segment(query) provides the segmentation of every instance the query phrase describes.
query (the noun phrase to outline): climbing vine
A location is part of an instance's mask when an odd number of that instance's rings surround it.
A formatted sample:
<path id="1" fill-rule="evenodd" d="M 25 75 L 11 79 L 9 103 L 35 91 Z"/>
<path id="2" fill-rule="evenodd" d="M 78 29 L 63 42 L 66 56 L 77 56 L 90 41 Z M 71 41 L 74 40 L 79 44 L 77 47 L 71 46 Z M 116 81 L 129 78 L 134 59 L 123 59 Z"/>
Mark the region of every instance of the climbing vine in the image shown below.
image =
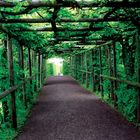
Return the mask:
<path id="1" fill-rule="evenodd" d="M 17 85 L 26 78 L 34 76 L 33 80 L 29 80 L 26 84 L 16 90 L 16 103 L 18 128 L 22 126 L 37 95 L 37 89 L 42 85 L 41 78 L 46 76 L 43 72 L 46 67 L 48 76 L 53 74 L 53 69 L 51 64 L 48 64 L 45 68 L 45 59 L 58 56 L 63 58 L 64 62 L 63 66 L 65 75 L 70 75 L 74 77 L 89 88 L 102 97 L 109 103 L 115 107 L 131 122 L 139 122 L 137 117 L 138 115 L 139 101 L 138 88 L 134 86 L 121 82 L 117 82 L 117 80 L 106 79 L 100 75 L 102 75 L 117 78 L 131 82 L 136 82 L 137 86 L 140 83 L 137 72 L 139 69 L 139 58 L 138 49 L 139 43 L 138 39 L 139 33 L 139 24 L 140 16 L 139 1 L 135 0 L 114 0 L 95 0 L 87 1 L 65 0 L 60 1 L 56 0 L 51 1 L 49 0 L 43 0 L 40 2 L 36 2 L 21 0 L 20 2 L 16 0 L 12 2 L 8 0 L 3 0 L 0 5 L 0 95 L 7 89 L 12 88 L 9 81 L 8 52 L 8 44 L 10 39 L 12 40 L 13 58 L 14 84 Z M 11 139 L 8 137 L 14 137 L 18 132 L 14 130 L 11 130 L 12 126 L 11 113 L 11 104 L 9 95 L 0 100 L 0 138 Z M 28 93 L 26 99 L 27 104 L 25 106 L 24 92 Z M 22 56 L 24 59 L 22 64 L 21 62 Z M 40 77 L 39 73 L 44 74 Z M 115 46 L 115 53 L 113 47 L 113 46 Z"/>

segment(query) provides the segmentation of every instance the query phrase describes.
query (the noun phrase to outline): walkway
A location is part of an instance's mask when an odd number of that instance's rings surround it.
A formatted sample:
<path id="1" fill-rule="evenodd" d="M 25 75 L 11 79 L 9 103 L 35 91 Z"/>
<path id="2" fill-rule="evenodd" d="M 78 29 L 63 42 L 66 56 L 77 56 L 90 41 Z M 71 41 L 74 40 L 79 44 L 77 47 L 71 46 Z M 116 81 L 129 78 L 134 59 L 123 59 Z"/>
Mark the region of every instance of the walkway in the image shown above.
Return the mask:
<path id="1" fill-rule="evenodd" d="M 32 111 L 32 113 L 28 121 L 19 137 L 18 136 L 17 140 L 140 140 L 140 132 L 139 132 L 112 109 L 107 105 L 103 103 L 96 97 L 85 90 L 80 86 L 72 79 L 69 77 L 50 77 L 46 83 L 46 85 L 42 90 L 37 102 Z"/>

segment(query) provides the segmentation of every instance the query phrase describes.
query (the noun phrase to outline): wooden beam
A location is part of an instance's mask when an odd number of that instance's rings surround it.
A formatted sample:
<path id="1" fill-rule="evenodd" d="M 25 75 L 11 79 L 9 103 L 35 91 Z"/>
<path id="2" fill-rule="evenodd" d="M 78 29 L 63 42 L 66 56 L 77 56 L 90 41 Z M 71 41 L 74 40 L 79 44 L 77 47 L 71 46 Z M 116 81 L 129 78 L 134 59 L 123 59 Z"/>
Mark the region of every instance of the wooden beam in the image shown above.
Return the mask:
<path id="1" fill-rule="evenodd" d="M 82 41 L 84 39 L 81 37 L 76 37 L 74 38 L 61 38 L 55 39 L 58 41 Z"/>
<path id="2" fill-rule="evenodd" d="M 0 100 L 3 99 L 7 96 L 13 93 L 14 91 L 15 93 L 15 89 L 16 90 L 20 87 L 25 83 L 26 83 L 30 80 L 33 79 L 33 78 L 35 75 L 34 76 L 24 79 L 23 82 L 22 82 L 18 85 L 14 86 L 7 90 L 1 93 L 0 94 Z"/>
<path id="3" fill-rule="evenodd" d="M 120 79 L 115 77 L 104 75 L 100 75 L 100 77 L 104 77 L 102 78 L 112 80 L 122 83 L 124 83 L 130 85 L 134 87 L 140 88 L 140 83 L 138 82 L 134 82 L 126 80 Z"/>
<path id="4" fill-rule="evenodd" d="M 67 31 L 65 32 L 70 31 L 77 31 L 75 32 L 82 31 L 98 31 L 103 29 L 103 27 L 95 27 L 91 28 L 87 27 L 81 28 L 76 29 L 64 28 L 57 27 L 57 31 L 61 31 L 59 32 L 64 31 L 62 32 Z M 21 32 L 22 31 L 42 31 L 40 32 L 47 31 L 53 31 L 53 28 L 40 28 L 36 29 L 25 29 L 15 30 L 15 33 L 17 31 Z"/>
<path id="5" fill-rule="evenodd" d="M 83 18 L 74 20 L 72 19 L 64 18 L 57 20 L 54 21 L 58 23 L 64 22 L 65 23 L 69 22 L 67 23 L 72 22 L 119 22 L 121 21 L 125 22 L 130 21 L 133 19 L 126 17 L 121 18 L 123 17 L 118 18 L 120 17 L 110 17 L 108 18 Z M 29 18 L 15 19 L 16 18 L 10 19 L 5 19 L 1 18 L 0 21 L 0 23 L 50 23 L 54 20 L 50 19 L 33 19 Z M 136 20 L 139 21 L 140 21 L 140 17 L 137 17 Z"/>
<path id="6" fill-rule="evenodd" d="M 62 7 L 73 7 L 73 5 L 76 9 L 76 7 L 80 8 L 85 7 L 111 7 L 126 8 L 138 8 L 140 7 L 140 3 L 139 1 L 135 2 L 115 2 L 111 1 L 104 4 L 102 4 L 99 2 L 88 2 L 84 1 L 78 2 L 65 1 L 62 3 L 58 3 L 56 4 L 49 1 L 47 2 L 31 2 L 27 5 L 25 5 L 21 6 L 25 8 L 30 7 L 35 8 L 48 7 L 53 8 L 57 6 L 58 5 Z M 0 7 L 6 7 L 4 8 L 12 7 L 16 6 L 16 3 L 8 2 L 2 2 L 1 0 L 0 5 Z"/>

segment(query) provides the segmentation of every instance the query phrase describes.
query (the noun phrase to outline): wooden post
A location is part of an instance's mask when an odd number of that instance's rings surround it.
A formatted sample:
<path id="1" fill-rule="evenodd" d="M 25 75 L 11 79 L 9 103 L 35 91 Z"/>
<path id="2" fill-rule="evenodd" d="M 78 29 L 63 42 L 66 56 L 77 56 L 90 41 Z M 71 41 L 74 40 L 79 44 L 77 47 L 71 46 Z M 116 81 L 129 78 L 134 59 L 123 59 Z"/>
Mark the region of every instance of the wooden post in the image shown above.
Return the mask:
<path id="1" fill-rule="evenodd" d="M 40 53 L 38 53 L 38 88 L 40 88 Z"/>
<path id="2" fill-rule="evenodd" d="M 73 78 L 73 67 L 74 69 L 73 60 L 73 55 L 71 58 L 71 75 Z"/>
<path id="3" fill-rule="evenodd" d="M 69 75 L 71 76 L 72 67 L 72 63 L 71 56 L 70 57 L 70 66 Z"/>
<path id="4" fill-rule="evenodd" d="M 110 62 L 109 57 L 109 49 L 107 45 L 106 52 L 106 59 L 107 65 L 108 69 L 107 67 L 108 71 L 108 75 L 110 75 L 110 65 L 109 60 Z M 110 94 L 109 92 L 108 97 L 110 100 Z"/>
<path id="5" fill-rule="evenodd" d="M 34 65 L 35 75 L 34 79 L 35 81 L 35 85 L 34 90 L 37 91 L 37 54 L 34 50 L 34 56 L 33 54 L 34 58 Z"/>
<path id="6" fill-rule="evenodd" d="M 43 71 L 42 70 L 43 58 L 41 53 L 40 58 L 40 88 L 42 85 L 42 75 L 43 77 L 42 73 Z"/>
<path id="7" fill-rule="evenodd" d="M 10 87 L 14 86 L 14 75 L 13 60 L 12 46 L 12 42 L 11 37 L 7 36 L 7 48 L 8 52 L 7 50 L 8 58 L 8 63 L 9 75 L 9 79 Z M 16 130 L 17 126 L 17 121 L 16 108 L 16 104 L 15 99 L 16 101 L 15 96 L 15 92 L 12 92 L 11 95 L 11 110 L 12 114 L 11 118 L 12 120 L 12 124 L 13 128 L 15 128 Z"/>
<path id="8" fill-rule="evenodd" d="M 19 48 L 19 57 L 20 61 L 19 59 L 20 68 L 22 69 L 22 75 L 21 76 L 22 80 L 25 79 L 24 68 L 24 58 L 23 49 L 23 45 L 21 44 Z M 25 106 L 27 107 L 26 96 L 26 84 L 24 83 L 22 87 L 23 91 L 22 95 L 23 101 Z"/>
<path id="9" fill-rule="evenodd" d="M 97 49 L 95 47 L 94 52 L 94 61 L 93 59 L 94 65 L 94 91 L 98 90 L 97 89 L 97 79 L 98 81 L 97 76 L 97 69 L 96 71 L 97 67 L 97 61 L 98 63 L 97 56 L 98 56 L 97 53 Z"/>
<path id="10" fill-rule="evenodd" d="M 80 68 L 80 54 L 78 54 L 77 59 L 78 59 L 77 62 L 77 69 L 78 81 L 80 81 L 81 77 L 80 79 L 81 75 L 80 77 L 80 70 L 79 72 Z"/>
<path id="11" fill-rule="evenodd" d="M 78 54 L 76 54 L 75 66 L 76 68 L 76 78 L 78 81 Z"/>
<path id="12" fill-rule="evenodd" d="M 82 67 L 82 54 L 80 52 L 79 56 L 79 60 L 80 62 L 79 69 L 80 71 L 79 72 L 80 82 L 82 82 L 82 75 L 81 71 Z"/>
<path id="13" fill-rule="evenodd" d="M 44 66 L 44 70 L 43 68 L 44 72 L 44 81 L 46 77 L 46 58 L 44 58 L 44 64 L 43 62 Z"/>
<path id="14" fill-rule="evenodd" d="M 79 65 L 80 67 L 79 58 L 79 54 L 77 54 L 77 59 L 76 63 L 77 69 L 77 80 L 79 81 L 80 78 L 79 73 Z"/>
<path id="15" fill-rule="evenodd" d="M 70 57 L 70 68 L 69 75 L 72 76 L 72 57 Z"/>
<path id="16" fill-rule="evenodd" d="M 95 82 L 96 78 L 95 80 L 94 69 L 94 60 L 95 52 L 92 48 L 92 61 L 91 59 L 92 63 L 92 90 L 94 93 L 95 89 Z"/>
<path id="17" fill-rule="evenodd" d="M 29 73 L 29 77 L 33 76 L 32 75 L 32 68 L 31 55 L 31 51 L 29 47 L 28 49 L 28 59 Z M 32 95 L 32 78 L 29 83 L 30 83 L 30 91 Z"/>
<path id="18" fill-rule="evenodd" d="M 75 55 L 75 59 L 74 63 L 75 67 L 75 78 L 77 81 L 77 63 L 76 65 L 77 61 L 77 55 Z"/>
<path id="19" fill-rule="evenodd" d="M 108 52 L 109 66 L 109 76 L 112 76 L 112 59 L 111 46 L 109 46 L 108 48 Z M 113 93 L 114 95 L 113 86 L 113 82 L 114 81 L 110 80 L 110 91 L 111 99 L 114 100 L 114 98 Z"/>
<path id="20" fill-rule="evenodd" d="M 117 71 L 116 62 L 116 43 L 117 42 L 113 41 L 113 77 L 115 77 L 116 79 L 117 74 L 116 69 Z M 117 96 L 115 94 L 115 92 L 113 96 L 114 96 L 114 107 L 117 108 Z M 115 81 L 113 81 L 113 90 L 115 91 L 117 87 L 117 82 Z"/>
<path id="21" fill-rule="evenodd" d="M 44 77 L 45 77 L 44 72 L 44 63 L 43 54 L 42 56 L 42 83 L 43 85 Z"/>
<path id="22" fill-rule="evenodd" d="M 89 85 L 88 82 L 88 71 L 87 73 L 88 69 L 88 62 L 87 53 L 85 53 L 85 60 L 86 72 L 86 87 L 87 89 Z"/>
<path id="23" fill-rule="evenodd" d="M 7 122 L 8 120 L 9 109 L 8 108 L 8 104 L 7 100 L 3 100 L 2 102 L 2 106 L 3 112 L 4 122 Z M 3 50 L 4 48 L 2 55 L 2 57 L 6 59 L 7 61 L 7 42 L 8 41 L 4 40 L 4 46 Z M 2 92 L 6 90 L 3 86 L 0 85 L 1 90 Z M 5 77 L 1 79 L 1 82 L 3 82 L 3 80 L 7 80 L 7 77 Z M 3 64 L 3 61 L 0 62 L 1 63 Z"/>
<path id="24" fill-rule="evenodd" d="M 74 67 L 73 72 L 73 76 L 75 79 L 76 68 L 75 61 L 76 57 L 75 59 L 76 56 L 74 54 L 73 59 L 73 69 Z"/>
<path id="25" fill-rule="evenodd" d="M 32 74 L 32 68 L 31 55 L 31 51 L 29 47 L 28 49 L 28 59 L 29 71 L 29 75 L 31 78 Z M 32 81 L 30 81 L 31 86 L 32 85 Z"/>
<path id="26" fill-rule="evenodd" d="M 84 53 L 82 53 L 81 57 L 82 61 L 81 59 L 82 63 L 81 70 L 85 70 L 84 69 Z M 81 71 L 82 73 L 82 85 L 84 82 L 84 73 L 85 72 Z"/>
<path id="27" fill-rule="evenodd" d="M 71 65 L 72 72 L 71 70 L 71 76 L 74 77 L 73 73 L 74 69 L 74 62 L 73 64 L 74 60 L 73 55 L 71 58 L 72 63 L 71 61 L 72 64 Z"/>
<path id="28" fill-rule="evenodd" d="M 140 84 L 140 30 L 139 28 L 137 35 L 136 40 L 137 38 L 136 43 L 136 49 L 137 57 L 136 55 L 137 65 L 137 80 Z M 139 124 L 140 122 L 140 88 L 138 88 L 138 99 L 137 112 L 137 120 Z"/>
<path id="29" fill-rule="evenodd" d="M 102 75 L 102 51 L 100 46 L 99 49 L 99 61 L 100 65 L 99 63 L 100 67 L 100 75 Z M 103 97 L 104 96 L 103 93 L 103 88 L 102 83 L 103 85 L 103 80 L 101 76 L 100 77 L 100 88 L 101 96 Z"/>

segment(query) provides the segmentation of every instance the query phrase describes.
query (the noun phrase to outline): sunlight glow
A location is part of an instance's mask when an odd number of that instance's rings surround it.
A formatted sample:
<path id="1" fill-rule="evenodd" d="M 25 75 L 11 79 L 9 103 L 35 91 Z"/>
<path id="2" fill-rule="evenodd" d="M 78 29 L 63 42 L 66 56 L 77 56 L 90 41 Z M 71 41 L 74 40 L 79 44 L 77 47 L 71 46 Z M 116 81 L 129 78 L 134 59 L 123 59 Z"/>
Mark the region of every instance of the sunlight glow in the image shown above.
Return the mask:
<path id="1" fill-rule="evenodd" d="M 60 65 L 64 64 L 63 63 L 63 59 L 61 58 L 50 58 L 49 60 L 48 58 L 48 63 L 52 63 Z"/>
<path id="2" fill-rule="evenodd" d="M 62 75 L 63 71 L 62 73 L 63 63 L 63 59 L 61 58 L 52 58 L 48 59 L 47 63 L 52 63 L 53 65 L 53 69 L 54 75 L 58 76 L 62 76 L 63 74 Z"/>

